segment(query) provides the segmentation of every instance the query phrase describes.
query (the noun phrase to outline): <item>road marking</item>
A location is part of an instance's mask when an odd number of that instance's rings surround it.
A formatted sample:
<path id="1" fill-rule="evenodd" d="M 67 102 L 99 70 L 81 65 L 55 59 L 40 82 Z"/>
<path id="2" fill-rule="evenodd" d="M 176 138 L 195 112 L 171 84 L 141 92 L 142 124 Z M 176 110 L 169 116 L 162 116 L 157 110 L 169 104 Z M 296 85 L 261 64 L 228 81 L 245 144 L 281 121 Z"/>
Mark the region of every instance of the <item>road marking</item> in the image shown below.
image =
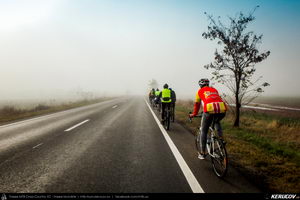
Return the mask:
<path id="1" fill-rule="evenodd" d="M 88 119 L 75 125 L 65 130 L 65 132 L 71 131 L 72 130 L 87 122 L 90 120 Z"/>
<path id="2" fill-rule="evenodd" d="M 169 136 L 166 130 L 164 129 L 159 120 L 155 114 L 146 100 L 145 101 L 153 116 L 161 131 L 171 150 L 181 169 L 189 185 L 194 193 L 204 193 L 204 191 L 198 182 L 191 170 L 188 166 L 184 159 L 175 145 Z"/>
<path id="3" fill-rule="evenodd" d="M 42 143 L 39 144 L 33 147 L 33 149 L 34 149 L 44 144 Z"/>
<path id="4" fill-rule="evenodd" d="M 113 109 L 118 107 L 118 105 L 115 105 L 112 107 Z"/>

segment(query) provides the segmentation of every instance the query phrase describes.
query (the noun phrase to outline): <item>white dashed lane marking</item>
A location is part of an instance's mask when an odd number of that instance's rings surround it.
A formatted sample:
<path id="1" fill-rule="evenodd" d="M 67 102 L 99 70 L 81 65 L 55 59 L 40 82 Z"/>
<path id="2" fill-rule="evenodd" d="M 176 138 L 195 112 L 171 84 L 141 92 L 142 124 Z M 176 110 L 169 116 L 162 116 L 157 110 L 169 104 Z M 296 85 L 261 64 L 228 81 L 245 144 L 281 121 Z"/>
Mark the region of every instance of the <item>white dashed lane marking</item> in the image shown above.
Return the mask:
<path id="1" fill-rule="evenodd" d="M 33 147 L 33 149 L 34 149 L 44 144 L 42 143 L 39 144 Z"/>
<path id="2" fill-rule="evenodd" d="M 89 121 L 89 119 L 86 120 L 75 125 L 65 130 L 65 132 L 71 131 L 72 130 L 76 128 Z"/>

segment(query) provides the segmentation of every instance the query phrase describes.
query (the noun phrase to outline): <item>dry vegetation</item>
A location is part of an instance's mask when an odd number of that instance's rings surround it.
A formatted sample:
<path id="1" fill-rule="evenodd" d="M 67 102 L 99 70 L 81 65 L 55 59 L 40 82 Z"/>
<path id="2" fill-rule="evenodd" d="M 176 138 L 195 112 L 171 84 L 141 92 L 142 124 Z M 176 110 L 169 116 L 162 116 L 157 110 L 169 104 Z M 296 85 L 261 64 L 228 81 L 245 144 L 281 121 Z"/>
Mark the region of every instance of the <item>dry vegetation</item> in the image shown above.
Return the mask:
<path id="1" fill-rule="evenodd" d="M 17 108 L 13 106 L 5 106 L 0 109 L 0 124 L 4 124 L 16 121 L 33 117 L 42 115 L 56 112 L 73 108 L 91 104 L 103 101 L 109 99 L 107 98 L 100 98 L 96 99 L 90 100 L 85 100 L 74 102 L 65 103 L 58 105 L 49 105 L 39 104 L 35 107 L 26 109 L 27 108 Z"/>
<path id="2" fill-rule="evenodd" d="M 272 114 L 243 110 L 241 118 L 241 125 L 239 129 L 232 126 L 234 117 L 229 111 L 222 123 L 224 130 L 224 135 L 227 142 L 227 149 L 229 154 L 230 164 L 241 171 L 252 181 L 257 185 L 265 192 L 276 192 L 299 193 L 300 189 L 300 123 L 299 119 L 291 118 L 280 116 L 275 116 Z M 196 126 L 200 124 L 200 120 L 192 124 L 188 123 L 187 118 L 187 114 L 193 107 L 193 101 L 179 101 L 176 109 L 177 120 L 187 128 L 192 131 L 196 131 Z"/>

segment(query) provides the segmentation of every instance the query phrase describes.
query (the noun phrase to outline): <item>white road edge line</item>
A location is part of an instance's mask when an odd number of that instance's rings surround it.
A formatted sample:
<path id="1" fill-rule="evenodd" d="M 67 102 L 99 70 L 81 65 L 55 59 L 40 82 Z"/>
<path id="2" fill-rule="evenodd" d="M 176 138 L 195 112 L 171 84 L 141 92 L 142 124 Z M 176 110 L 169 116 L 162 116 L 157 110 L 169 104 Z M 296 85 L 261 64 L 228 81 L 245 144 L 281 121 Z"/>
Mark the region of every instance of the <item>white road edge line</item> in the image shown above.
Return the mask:
<path id="1" fill-rule="evenodd" d="M 182 171 L 187 181 L 193 192 L 194 193 L 204 193 L 204 191 L 198 182 L 191 170 L 188 166 L 184 159 L 175 145 L 171 139 L 166 131 L 161 124 L 159 120 L 155 114 L 152 110 L 150 106 L 146 100 L 145 101 L 153 116 L 160 129 L 170 148 Z"/>
<path id="2" fill-rule="evenodd" d="M 34 149 L 44 144 L 42 143 L 39 144 L 33 147 L 33 149 Z"/>
<path id="3" fill-rule="evenodd" d="M 112 107 L 113 109 L 118 107 L 118 105 L 115 105 Z"/>
<path id="4" fill-rule="evenodd" d="M 65 130 L 65 132 L 71 131 L 72 130 L 85 123 L 89 121 L 89 119 L 86 120 L 75 125 Z"/>

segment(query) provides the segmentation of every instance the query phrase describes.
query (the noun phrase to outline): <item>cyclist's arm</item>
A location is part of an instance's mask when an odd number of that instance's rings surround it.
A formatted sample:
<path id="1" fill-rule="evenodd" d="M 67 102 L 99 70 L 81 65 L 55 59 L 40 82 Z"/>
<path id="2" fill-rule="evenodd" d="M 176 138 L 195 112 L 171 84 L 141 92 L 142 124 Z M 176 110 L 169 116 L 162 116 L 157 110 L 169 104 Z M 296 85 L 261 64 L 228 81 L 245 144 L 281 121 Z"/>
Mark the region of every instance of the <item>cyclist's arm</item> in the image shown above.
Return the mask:
<path id="1" fill-rule="evenodd" d="M 197 92 L 194 104 L 194 108 L 193 111 L 192 116 L 196 116 L 198 113 L 200 109 L 201 105 L 201 100 L 198 94 L 198 92 Z"/>

